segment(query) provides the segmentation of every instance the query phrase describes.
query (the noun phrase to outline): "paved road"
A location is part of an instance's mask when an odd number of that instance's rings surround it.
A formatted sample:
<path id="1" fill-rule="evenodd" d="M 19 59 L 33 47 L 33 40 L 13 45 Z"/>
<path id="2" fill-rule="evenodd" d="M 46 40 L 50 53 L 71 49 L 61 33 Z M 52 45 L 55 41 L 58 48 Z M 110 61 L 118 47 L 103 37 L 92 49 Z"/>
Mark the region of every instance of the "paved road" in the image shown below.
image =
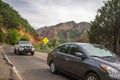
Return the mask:
<path id="1" fill-rule="evenodd" d="M 14 54 L 13 49 L 13 47 L 4 47 L 4 51 L 13 64 L 15 65 L 17 69 L 19 74 L 20 74 L 23 79 L 24 80 L 74 80 L 62 74 L 59 74 L 55 75 L 51 73 L 47 64 L 46 65 L 46 60 L 44 58 L 36 57 L 36 55 L 35 56 L 25 55 L 17 56 L 19 55 Z M 38 51 L 36 54 L 39 54 Z"/>

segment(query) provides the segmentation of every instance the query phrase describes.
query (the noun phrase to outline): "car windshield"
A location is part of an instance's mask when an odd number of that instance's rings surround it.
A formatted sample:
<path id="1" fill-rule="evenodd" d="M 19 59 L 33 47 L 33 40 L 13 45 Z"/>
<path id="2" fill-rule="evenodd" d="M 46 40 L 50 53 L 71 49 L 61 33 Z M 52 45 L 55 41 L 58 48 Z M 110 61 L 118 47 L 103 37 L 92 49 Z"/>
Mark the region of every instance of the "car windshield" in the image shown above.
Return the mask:
<path id="1" fill-rule="evenodd" d="M 19 44 L 31 44 L 27 41 L 20 41 Z"/>
<path id="2" fill-rule="evenodd" d="M 87 51 L 88 55 L 95 57 L 115 57 L 116 55 L 112 52 L 104 47 L 99 45 L 83 45 L 83 48 Z"/>

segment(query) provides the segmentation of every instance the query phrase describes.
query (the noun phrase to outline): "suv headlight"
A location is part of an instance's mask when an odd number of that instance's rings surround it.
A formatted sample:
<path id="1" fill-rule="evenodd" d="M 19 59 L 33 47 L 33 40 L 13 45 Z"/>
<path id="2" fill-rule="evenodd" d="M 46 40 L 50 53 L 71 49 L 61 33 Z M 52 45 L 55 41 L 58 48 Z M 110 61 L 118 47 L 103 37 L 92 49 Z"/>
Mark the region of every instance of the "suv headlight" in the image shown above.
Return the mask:
<path id="1" fill-rule="evenodd" d="M 33 52 L 35 50 L 34 46 L 31 46 Z"/>
<path id="2" fill-rule="evenodd" d="M 24 48 L 24 46 L 19 46 L 19 48 Z"/>
<path id="3" fill-rule="evenodd" d="M 101 65 L 102 69 L 108 72 L 109 76 L 112 77 L 119 77 L 120 76 L 120 72 L 114 68 L 110 67 L 112 66 L 105 65 Z"/>
<path id="4" fill-rule="evenodd" d="M 18 50 L 19 48 L 19 51 L 23 51 L 24 50 L 24 46 L 19 46 Z"/>

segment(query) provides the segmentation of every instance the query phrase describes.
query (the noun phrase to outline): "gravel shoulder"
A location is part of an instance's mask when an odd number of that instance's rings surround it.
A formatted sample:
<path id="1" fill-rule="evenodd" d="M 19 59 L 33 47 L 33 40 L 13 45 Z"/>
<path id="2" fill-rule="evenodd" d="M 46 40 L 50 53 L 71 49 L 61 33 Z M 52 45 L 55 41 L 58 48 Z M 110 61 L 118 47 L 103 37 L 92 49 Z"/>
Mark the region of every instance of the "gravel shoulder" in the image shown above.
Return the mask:
<path id="1" fill-rule="evenodd" d="M 17 76 L 14 69 L 15 68 L 13 64 L 12 66 L 12 62 L 11 64 L 4 52 L 2 46 L 0 46 L 0 80 L 20 80 Z"/>

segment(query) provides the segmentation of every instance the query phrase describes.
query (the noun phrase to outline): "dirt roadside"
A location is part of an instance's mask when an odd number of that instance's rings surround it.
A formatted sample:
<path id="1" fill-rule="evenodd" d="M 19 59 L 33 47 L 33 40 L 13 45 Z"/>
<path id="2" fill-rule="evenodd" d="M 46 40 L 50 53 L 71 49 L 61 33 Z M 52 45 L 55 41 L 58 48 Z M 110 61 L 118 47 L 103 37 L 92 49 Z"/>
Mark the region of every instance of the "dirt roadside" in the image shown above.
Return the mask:
<path id="1" fill-rule="evenodd" d="M 5 54 L 2 48 L 2 46 L 0 46 L 0 80 L 19 80 L 19 79 L 16 75 L 13 69 L 13 65 L 11 65 L 8 61 L 5 56 Z"/>

